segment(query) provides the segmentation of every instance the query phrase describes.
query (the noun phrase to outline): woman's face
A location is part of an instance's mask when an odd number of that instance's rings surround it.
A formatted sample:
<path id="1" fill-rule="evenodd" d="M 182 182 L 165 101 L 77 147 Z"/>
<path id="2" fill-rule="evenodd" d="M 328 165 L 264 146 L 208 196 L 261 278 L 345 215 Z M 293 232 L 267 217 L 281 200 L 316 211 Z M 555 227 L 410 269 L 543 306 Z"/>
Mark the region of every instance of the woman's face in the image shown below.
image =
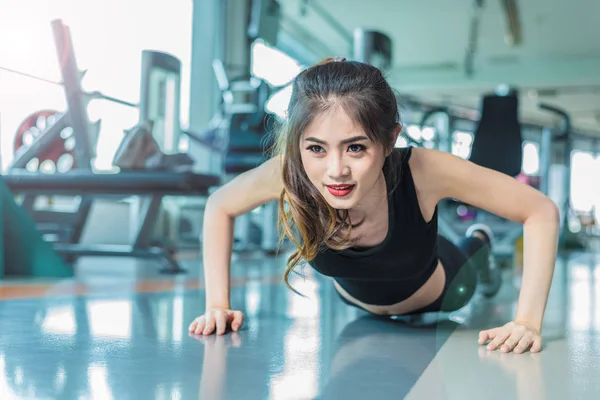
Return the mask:
<path id="1" fill-rule="evenodd" d="M 386 186 L 376 186 L 383 178 L 382 170 L 385 158 L 383 146 L 370 140 L 361 127 L 355 124 L 346 113 L 342 107 L 334 107 L 333 109 L 315 118 L 302 135 L 299 142 L 301 158 L 308 178 L 331 206 L 336 209 L 350 209 L 358 207 L 368 194 L 374 194 L 373 189 L 382 188 Z"/>

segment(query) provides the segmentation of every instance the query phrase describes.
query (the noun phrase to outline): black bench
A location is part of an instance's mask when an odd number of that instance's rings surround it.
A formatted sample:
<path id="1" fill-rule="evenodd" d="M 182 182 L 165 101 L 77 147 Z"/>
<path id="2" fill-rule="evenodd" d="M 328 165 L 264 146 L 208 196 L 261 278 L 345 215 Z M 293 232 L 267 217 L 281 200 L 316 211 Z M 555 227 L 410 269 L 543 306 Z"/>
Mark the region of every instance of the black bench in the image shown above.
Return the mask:
<path id="1" fill-rule="evenodd" d="M 152 245 L 152 234 L 155 222 L 159 213 L 161 203 L 164 196 L 208 196 L 210 189 L 220 185 L 221 181 L 218 176 L 196 173 L 188 171 L 128 171 L 116 173 L 97 173 L 81 170 L 74 170 L 66 173 L 47 175 L 25 171 L 14 171 L 2 177 L 13 194 L 18 195 L 61 195 L 93 197 L 112 196 L 148 196 L 150 201 L 145 202 L 141 211 L 141 223 L 138 228 L 134 242 L 130 245 L 85 245 L 78 243 L 54 243 L 54 248 L 58 253 L 71 259 L 80 256 L 109 256 L 157 259 L 162 263 L 166 272 L 175 273 L 184 272 L 167 248 Z"/>

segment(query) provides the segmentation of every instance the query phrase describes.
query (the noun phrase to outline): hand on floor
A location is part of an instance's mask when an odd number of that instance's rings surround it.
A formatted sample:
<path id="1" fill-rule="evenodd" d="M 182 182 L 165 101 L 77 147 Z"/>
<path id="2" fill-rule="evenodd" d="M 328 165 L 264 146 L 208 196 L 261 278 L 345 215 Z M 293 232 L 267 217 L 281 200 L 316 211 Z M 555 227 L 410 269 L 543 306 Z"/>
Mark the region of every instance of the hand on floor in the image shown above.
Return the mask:
<path id="1" fill-rule="evenodd" d="M 227 309 L 213 309 L 208 311 L 203 315 L 197 318 L 188 326 L 189 333 L 198 334 L 209 335 L 214 332 L 218 335 L 224 334 L 228 326 L 236 333 L 242 325 L 244 317 L 243 312 Z"/>
<path id="2" fill-rule="evenodd" d="M 479 332 L 479 344 L 484 344 L 489 341 L 491 342 L 487 345 L 487 350 L 497 350 L 499 347 L 502 352 L 506 353 L 513 351 L 518 354 L 522 353 L 528 350 L 535 353 L 541 351 L 542 345 L 542 340 L 540 332 L 531 327 L 521 323 L 509 322 L 503 326 Z"/>

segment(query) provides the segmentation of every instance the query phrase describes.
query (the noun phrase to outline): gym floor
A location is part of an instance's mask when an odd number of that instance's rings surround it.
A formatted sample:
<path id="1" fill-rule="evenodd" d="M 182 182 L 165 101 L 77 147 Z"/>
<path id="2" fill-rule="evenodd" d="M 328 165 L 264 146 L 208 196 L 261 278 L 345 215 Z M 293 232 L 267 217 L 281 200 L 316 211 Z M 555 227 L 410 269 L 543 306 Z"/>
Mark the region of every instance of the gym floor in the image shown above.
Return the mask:
<path id="1" fill-rule="evenodd" d="M 190 273 L 178 276 L 159 275 L 154 265 L 107 259 L 83 261 L 76 280 L 49 281 L 4 281 L 0 287 L 0 399 L 34 399 L 349 399 L 369 397 L 377 399 L 596 399 L 600 389 L 600 342 L 598 334 L 600 327 L 600 256 L 578 254 L 559 259 L 548 305 L 543 335 L 545 345 L 542 353 L 508 354 L 490 352 L 476 343 L 479 330 L 508 322 L 514 313 L 518 293 L 509 270 L 502 292 L 494 300 L 475 299 L 470 306 L 448 319 L 433 316 L 412 322 L 373 317 L 341 302 L 328 281 L 308 268 L 291 282 L 306 298 L 295 295 L 281 283 L 284 258 L 235 257 L 232 269 L 232 304 L 245 312 L 246 319 L 242 331 L 221 336 L 199 337 L 189 335 L 186 328 L 192 319 L 204 310 L 204 295 L 198 260 L 185 261 Z"/>

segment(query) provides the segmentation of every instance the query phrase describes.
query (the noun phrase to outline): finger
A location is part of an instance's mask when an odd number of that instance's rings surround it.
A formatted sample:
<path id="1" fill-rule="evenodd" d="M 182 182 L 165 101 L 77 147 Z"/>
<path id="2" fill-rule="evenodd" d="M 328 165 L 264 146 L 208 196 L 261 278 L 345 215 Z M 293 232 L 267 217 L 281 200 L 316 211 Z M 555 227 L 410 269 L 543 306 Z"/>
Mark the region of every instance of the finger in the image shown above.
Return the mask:
<path id="1" fill-rule="evenodd" d="M 495 338 L 499 329 L 500 328 L 495 328 L 488 330 L 481 331 L 480 330 L 478 343 L 480 344 L 484 344 L 485 343 L 489 340 L 491 340 Z"/>
<path id="2" fill-rule="evenodd" d="M 511 331 L 506 329 L 504 329 L 498 332 L 498 333 L 492 341 L 488 344 L 487 348 L 490 350 L 495 350 L 501 345 L 510 337 Z"/>
<path id="3" fill-rule="evenodd" d="M 194 332 L 198 323 L 198 319 L 196 317 L 190 324 L 188 328 L 188 330 L 190 333 Z"/>
<path id="4" fill-rule="evenodd" d="M 542 341 L 541 337 L 537 336 L 533 341 L 533 343 L 531 347 L 530 352 L 536 353 L 541 351 L 542 347 Z"/>
<path id="5" fill-rule="evenodd" d="M 203 316 L 197 319 L 197 324 L 194 333 L 197 334 L 201 334 L 204 329 L 206 323 L 206 319 L 205 316 Z"/>
<path id="6" fill-rule="evenodd" d="M 510 336 L 505 340 L 504 344 L 502 344 L 501 351 L 507 353 L 511 351 L 518 345 L 525 335 L 525 332 L 522 332 L 517 330 L 513 330 Z"/>
<path id="7" fill-rule="evenodd" d="M 528 350 L 531 345 L 533 342 L 534 337 L 533 333 L 529 333 L 525 335 L 524 335 L 522 339 L 519 341 L 518 345 L 514 348 L 514 352 L 518 354 L 520 354 Z"/>
<path id="8" fill-rule="evenodd" d="M 243 313 L 240 311 L 237 311 L 233 312 L 233 319 L 231 325 L 232 330 L 237 332 L 242 325 L 244 320 Z"/>
<path id="9" fill-rule="evenodd" d="M 211 313 L 206 316 L 206 321 L 204 329 L 202 333 L 205 335 L 208 335 L 212 333 L 215 329 L 215 323 L 216 325 L 215 317 L 214 313 Z"/>
<path id="10" fill-rule="evenodd" d="M 513 331 L 510 336 L 506 339 L 504 343 L 501 347 L 501 351 L 505 353 L 511 352 L 520 342 L 523 338 L 525 334 L 521 332 L 515 331 Z"/>
<path id="11" fill-rule="evenodd" d="M 216 324 L 216 335 L 220 335 L 224 334 L 227 326 L 227 318 L 226 313 L 222 312 L 218 312 L 215 316 Z"/>

